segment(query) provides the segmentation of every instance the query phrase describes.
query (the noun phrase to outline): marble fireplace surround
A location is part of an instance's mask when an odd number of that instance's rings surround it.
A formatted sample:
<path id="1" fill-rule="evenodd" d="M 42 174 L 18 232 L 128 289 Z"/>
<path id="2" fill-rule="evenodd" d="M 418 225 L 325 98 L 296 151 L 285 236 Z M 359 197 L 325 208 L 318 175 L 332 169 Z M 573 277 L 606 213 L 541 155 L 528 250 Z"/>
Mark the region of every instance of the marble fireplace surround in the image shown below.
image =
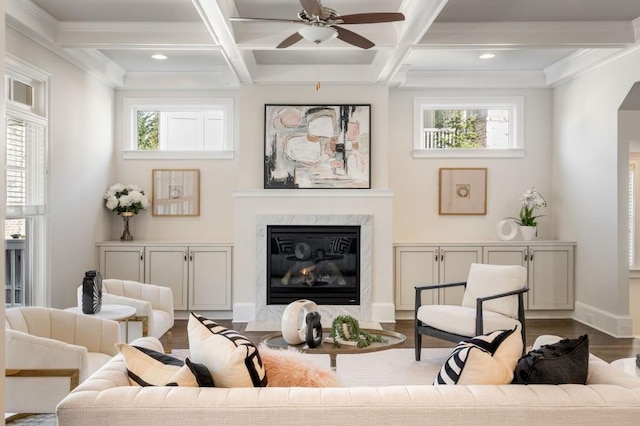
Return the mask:
<path id="1" fill-rule="evenodd" d="M 371 274 L 372 252 L 372 215 L 284 215 L 259 215 L 256 219 L 256 321 L 264 321 L 271 322 L 280 320 L 286 305 L 266 305 L 267 235 L 267 225 L 336 225 L 359 226 L 361 230 L 360 241 L 360 305 L 319 305 L 319 311 L 323 319 L 333 318 L 339 315 L 348 314 L 358 318 L 371 319 L 371 293 L 372 285 Z"/>
<path id="2" fill-rule="evenodd" d="M 291 190 L 237 190 L 233 192 L 234 211 L 233 216 L 234 220 L 232 288 L 233 311 L 232 316 L 234 322 L 268 322 L 281 321 L 281 315 L 286 305 L 266 305 L 266 225 L 275 225 L 359 225 L 361 229 L 361 305 L 321 305 L 323 324 L 337 314 L 350 314 L 362 321 L 385 322 L 395 322 L 393 259 L 393 191 L 377 189 L 368 190 L 356 189 L 330 190 L 319 189 L 307 190 Z"/>

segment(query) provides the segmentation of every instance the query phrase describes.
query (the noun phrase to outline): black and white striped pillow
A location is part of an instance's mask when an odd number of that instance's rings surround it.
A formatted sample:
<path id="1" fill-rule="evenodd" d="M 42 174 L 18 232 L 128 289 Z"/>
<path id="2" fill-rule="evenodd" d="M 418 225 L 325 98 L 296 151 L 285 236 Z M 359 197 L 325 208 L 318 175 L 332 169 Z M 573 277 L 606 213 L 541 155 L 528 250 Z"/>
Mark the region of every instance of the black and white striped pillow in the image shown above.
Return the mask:
<path id="1" fill-rule="evenodd" d="M 121 343 L 117 343 L 116 348 L 123 355 L 127 369 L 130 385 L 135 386 L 175 386 L 198 387 L 214 387 L 213 379 L 205 365 L 193 363 L 187 358 L 184 362 L 169 355 L 145 348 Z"/>
<path id="2" fill-rule="evenodd" d="M 268 382 L 264 366 L 257 349 L 255 345 L 245 337 L 235 331 L 221 326 L 209 319 L 203 317 L 192 312 L 189 318 L 188 327 L 189 348 L 192 361 L 204 364 L 211 373 L 217 387 L 265 387 Z"/>
<path id="3" fill-rule="evenodd" d="M 512 330 L 499 330 L 462 341 L 455 347 L 434 381 L 434 385 L 471 384 L 507 384 L 511 382 L 515 367 L 522 353 L 523 342 L 517 327 Z"/>

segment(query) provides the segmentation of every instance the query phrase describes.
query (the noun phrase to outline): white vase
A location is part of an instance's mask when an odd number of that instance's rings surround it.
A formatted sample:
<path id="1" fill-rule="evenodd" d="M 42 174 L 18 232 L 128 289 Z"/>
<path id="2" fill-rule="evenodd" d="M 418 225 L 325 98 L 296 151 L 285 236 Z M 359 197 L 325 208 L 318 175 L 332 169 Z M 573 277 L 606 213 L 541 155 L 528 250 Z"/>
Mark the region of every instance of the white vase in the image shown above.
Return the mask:
<path id="1" fill-rule="evenodd" d="M 520 226 L 520 232 L 523 239 L 523 240 L 528 241 L 533 240 L 536 236 L 537 231 L 537 227 L 533 226 Z"/>

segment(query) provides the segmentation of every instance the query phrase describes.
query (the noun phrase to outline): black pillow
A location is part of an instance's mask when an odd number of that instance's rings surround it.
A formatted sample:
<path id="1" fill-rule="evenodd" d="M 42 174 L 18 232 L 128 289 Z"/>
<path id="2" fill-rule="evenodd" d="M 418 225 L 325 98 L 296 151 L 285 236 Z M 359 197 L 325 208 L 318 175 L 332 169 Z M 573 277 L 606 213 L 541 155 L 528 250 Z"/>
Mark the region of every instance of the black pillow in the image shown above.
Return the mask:
<path id="1" fill-rule="evenodd" d="M 589 352 L 588 343 L 588 335 L 583 335 L 576 339 L 565 339 L 553 344 L 545 345 L 524 355 L 517 363 L 512 384 L 585 384 L 587 380 Z"/>

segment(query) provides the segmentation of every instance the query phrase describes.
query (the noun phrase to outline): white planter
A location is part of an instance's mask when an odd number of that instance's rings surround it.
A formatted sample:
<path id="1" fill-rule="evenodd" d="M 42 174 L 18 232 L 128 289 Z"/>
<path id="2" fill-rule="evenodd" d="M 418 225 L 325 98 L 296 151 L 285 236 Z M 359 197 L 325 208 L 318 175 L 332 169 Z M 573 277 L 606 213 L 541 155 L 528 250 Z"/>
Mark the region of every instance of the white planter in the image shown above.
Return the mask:
<path id="1" fill-rule="evenodd" d="M 520 232 L 523 239 L 523 240 L 528 241 L 532 240 L 536 237 L 537 227 L 533 226 L 520 226 Z"/>

